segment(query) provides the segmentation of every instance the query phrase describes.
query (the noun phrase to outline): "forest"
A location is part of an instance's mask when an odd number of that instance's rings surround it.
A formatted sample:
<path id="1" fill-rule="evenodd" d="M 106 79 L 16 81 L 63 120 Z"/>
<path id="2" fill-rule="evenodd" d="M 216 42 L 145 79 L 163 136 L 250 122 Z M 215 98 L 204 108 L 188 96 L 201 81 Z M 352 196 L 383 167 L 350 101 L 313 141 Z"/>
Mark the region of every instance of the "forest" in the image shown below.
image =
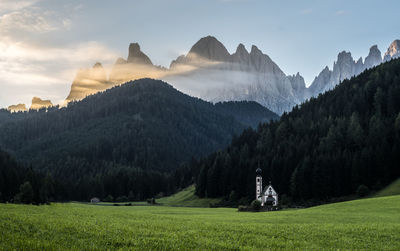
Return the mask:
<path id="1" fill-rule="evenodd" d="M 248 128 L 239 136 L 234 138 L 231 145 L 224 150 L 212 154 L 195 164 L 199 171 L 196 182 L 196 193 L 201 197 L 221 197 L 235 201 L 250 201 L 254 199 L 255 179 L 255 170 L 261 167 L 265 186 L 269 180 L 280 195 L 282 200 L 302 204 L 316 203 L 332 199 L 380 189 L 400 176 L 400 60 L 394 60 L 366 71 L 356 77 L 344 81 L 335 88 L 294 108 L 290 113 L 286 113 L 277 121 L 262 124 L 256 130 Z"/>
<path id="2" fill-rule="evenodd" d="M 169 194 L 184 186 L 190 185 L 195 180 L 191 177 L 185 178 L 190 170 L 180 165 L 193 159 L 205 156 L 228 145 L 234 135 L 238 135 L 243 129 L 279 117 L 274 113 L 254 102 L 230 102 L 214 104 L 183 94 L 164 82 L 150 79 L 143 79 L 128 83 L 88 97 L 82 101 L 71 103 L 66 107 L 61 108 L 57 107 L 24 113 L 10 113 L 4 110 L 0 111 L 0 147 L 11 155 L 23 165 L 44 176 L 52 177 L 59 184 L 52 198 L 56 200 L 87 200 L 94 196 L 102 198 L 109 197 L 117 198 L 124 196 L 138 201 L 160 194 Z"/>

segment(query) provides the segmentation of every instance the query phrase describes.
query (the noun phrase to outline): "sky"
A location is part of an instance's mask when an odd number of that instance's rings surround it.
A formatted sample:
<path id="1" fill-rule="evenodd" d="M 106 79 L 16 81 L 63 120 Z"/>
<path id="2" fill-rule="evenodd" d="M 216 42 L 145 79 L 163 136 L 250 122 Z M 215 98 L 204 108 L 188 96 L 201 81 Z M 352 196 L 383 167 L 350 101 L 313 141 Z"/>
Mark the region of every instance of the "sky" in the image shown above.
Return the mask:
<path id="1" fill-rule="evenodd" d="M 351 52 L 354 58 L 367 57 L 370 46 L 377 44 L 383 55 L 393 40 L 400 39 L 400 24 L 398 17 L 400 6 L 397 0 L 254 0 L 123 0 L 115 1 L 99 0 L 0 0 L 0 107 L 21 103 L 30 104 L 32 97 L 37 96 L 43 99 L 49 99 L 56 103 L 61 103 L 69 93 L 70 86 L 78 69 L 90 67 L 99 61 L 107 67 L 111 66 L 118 57 L 127 57 L 129 43 L 138 41 L 143 52 L 149 56 L 154 64 L 168 67 L 171 61 L 180 55 L 188 52 L 193 44 L 203 37 L 209 35 L 214 36 L 226 46 L 229 52 L 233 53 L 239 43 L 243 43 L 249 51 L 253 44 L 272 58 L 287 75 L 300 73 L 309 85 L 317 74 L 326 66 L 331 67 L 339 52 L 345 50 Z"/>

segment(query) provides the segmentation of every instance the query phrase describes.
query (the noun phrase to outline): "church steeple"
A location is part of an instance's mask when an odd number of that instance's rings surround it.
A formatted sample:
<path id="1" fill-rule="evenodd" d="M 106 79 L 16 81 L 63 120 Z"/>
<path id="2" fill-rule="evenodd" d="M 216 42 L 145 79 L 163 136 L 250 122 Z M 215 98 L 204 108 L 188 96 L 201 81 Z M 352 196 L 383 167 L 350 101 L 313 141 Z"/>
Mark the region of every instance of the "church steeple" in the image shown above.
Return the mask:
<path id="1" fill-rule="evenodd" d="M 262 175 L 261 177 L 262 170 L 259 168 L 257 168 L 256 173 L 256 200 L 260 200 L 258 201 L 262 202 Z"/>

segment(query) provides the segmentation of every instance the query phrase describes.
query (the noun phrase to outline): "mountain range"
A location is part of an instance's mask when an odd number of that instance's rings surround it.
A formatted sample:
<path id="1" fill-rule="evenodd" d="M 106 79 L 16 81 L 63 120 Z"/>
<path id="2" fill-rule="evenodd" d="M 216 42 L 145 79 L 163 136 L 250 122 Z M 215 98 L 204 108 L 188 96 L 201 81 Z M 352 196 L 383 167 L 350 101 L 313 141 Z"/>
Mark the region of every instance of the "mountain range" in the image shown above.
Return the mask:
<path id="1" fill-rule="evenodd" d="M 195 43 L 187 54 L 183 55 L 172 61 L 168 69 L 153 65 L 152 61 L 141 50 L 139 44 L 135 43 L 130 44 L 127 60 L 122 58 L 117 59 L 109 75 L 100 63 L 96 63 L 93 68 L 80 70 L 72 84 L 70 93 L 65 101 L 80 100 L 86 96 L 133 79 L 148 77 L 165 80 L 184 93 L 212 102 L 245 100 L 258 102 L 278 114 L 291 110 L 293 106 L 301 103 L 310 98 L 333 88 L 342 81 L 358 74 L 383 62 L 400 56 L 400 40 L 395 40 L 389 47 L 383 58 L 380 51 L 376 45 L 371 47 L 368 55 L 364 60 L 360 57 L 356 62 L 352 57 L 350 52 L 343 51 L 339 53 L 331 71 L 326 66 L 307 89 L 303 76 L 298 73 L 294 75 L 286 75 L 270 57 L 253 45 L 249 53 L 243 44 L 239 44 L 235 52 L 230 54 L 223 44 L 214 37 L 208 35 Z"/>
<path id="2" fill-rule="evenodd" d="M 127 59 L 118 58 L 109 73 L 103 68 L 102 64 L 98 62 L 91 68 L 79 70 L 71 86 L 70 92 L 66 99 L 66 103 L 77 100 L 131 80 L 146 78 L 160 79 L 166 81 L 179 90 L 191 96 L 198 97 L 211 102 L 232 101 L 255 101 L 268 108 L 278 114 L 289 111 L 296 105 L 301 103 L 308 99 L 333 88 L 342 81 L 358 75 L 365 70 L 400 56 L 400 40 L 393 41 L 382 58 L 381 52 L 376 45 L 372 46 L 365 60 L 361 58 L 354 60 L 350 52 L 343 51 L 339 53 L 331 71 L 327 65 L 307 88 L 303 77 L 298 73 L 294 75 L 286 75 L 270 57 L 253 45 L 249 53 L 243 44 L 239 44 L 235 52 L 230 54 L 223 44 L 214 37 L 208 35 L 195 43 L 186 55 L 182 55 L 172 61 L 168 68 L 153 65 L 151 59 L 142 51 L 138 43 L 130 43 Z M 35 97 L 30 109 L 37 109 L 48 107 L 52 103 L 38 101 Z M 26 105 L 20 104 L 7 108 L 12 111 L 27 111 Z"/>

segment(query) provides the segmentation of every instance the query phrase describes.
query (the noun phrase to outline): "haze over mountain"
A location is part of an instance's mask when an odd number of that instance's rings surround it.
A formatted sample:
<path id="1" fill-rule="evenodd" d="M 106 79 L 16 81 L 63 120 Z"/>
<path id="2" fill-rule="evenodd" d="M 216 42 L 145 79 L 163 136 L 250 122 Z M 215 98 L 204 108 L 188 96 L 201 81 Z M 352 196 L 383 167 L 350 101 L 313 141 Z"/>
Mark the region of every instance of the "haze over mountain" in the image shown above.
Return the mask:
<path id="1" fill-rule="evenodd" d="M 126 60 L 122 58 L 117 59 L 108 77 L 103 67 L 98 63 L 91 69 L 84 69 L 79 71 L 71 87 L 71 91 L 65 101 L 79 100 L 89 95 L 133 79 L 148 77 L 165 80 L 184 93 L 213 102 L 246 100 L 257 102 L 279 114 L 292 109 L 292 107 L 312 97 L 331 89 L 343 80 L 359 74 L 363 71 L 382 63 L 381 53 L 376 45 L 372 46 L 368 55 L 365 60 L 361 58 L 356 61 L 352 58 L 351 53 L 344 51 L 338 54 L 337 60 L 331 70 L 326 66 L 307 89 L 303 76 L 298 73 L 294 75 L 286 75 L 270 57 L 253 45 L 249 53 L 243 44 L 239 44 L 235 52 L 230 54 L 223 44 L 214 37 L 208 35 L 195 43 L 187 54 L 183 55 L 172 61 L 168 69 L 153 65 L 151 61 L 141 50 L 137 43 L 132 43 L 129 47 L 129 54 Z M 390 46 L 385 55 L 385 61 L 399 56 L 399 43 L 397 39 Z"/>

